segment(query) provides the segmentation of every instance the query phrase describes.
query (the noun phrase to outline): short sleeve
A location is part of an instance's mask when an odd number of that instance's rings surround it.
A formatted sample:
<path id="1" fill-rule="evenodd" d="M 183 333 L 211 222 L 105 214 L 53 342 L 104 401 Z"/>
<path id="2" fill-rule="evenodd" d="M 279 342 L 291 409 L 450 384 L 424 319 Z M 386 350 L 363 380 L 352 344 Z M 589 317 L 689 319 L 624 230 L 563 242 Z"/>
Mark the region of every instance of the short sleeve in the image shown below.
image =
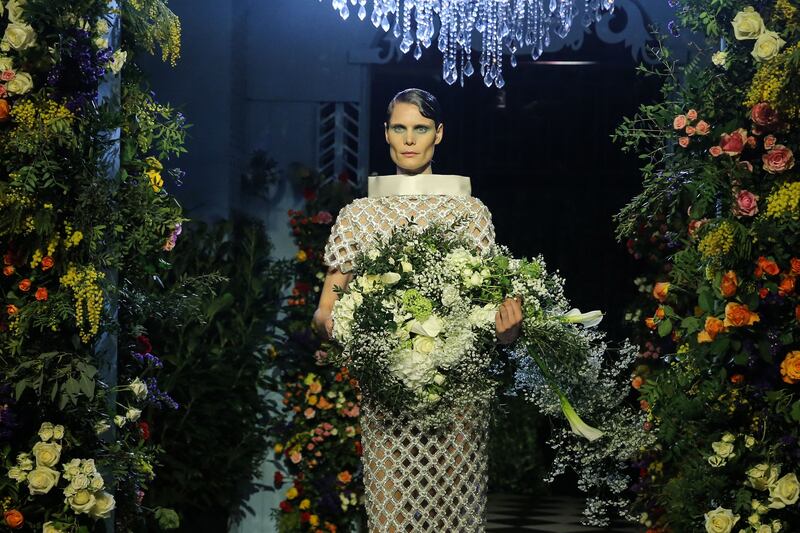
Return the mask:
<path id="1" fill-rule="evenodd" d="M 356 228 L 353 222 L 350 212 L 349 204 L 341 209 L 334 224 L 331 229 L 331 233 L 325 247 L 323 261 L 330 269 L 338 269 L 341 273 L 346 273 L 353 269 L 355 256 L 358 252 L 356 233 Z"/>
<path id="2" fill-rule="evenodd" d="M 483 253 L 495 244 L 495 230 L 492 221 L 491 211 L 477 198 L 472 197 L 470 200 L 470 210 L 473 215 L 472 219 L 467 229 L 469 235 L 474 239 L 477 245 Z"/>

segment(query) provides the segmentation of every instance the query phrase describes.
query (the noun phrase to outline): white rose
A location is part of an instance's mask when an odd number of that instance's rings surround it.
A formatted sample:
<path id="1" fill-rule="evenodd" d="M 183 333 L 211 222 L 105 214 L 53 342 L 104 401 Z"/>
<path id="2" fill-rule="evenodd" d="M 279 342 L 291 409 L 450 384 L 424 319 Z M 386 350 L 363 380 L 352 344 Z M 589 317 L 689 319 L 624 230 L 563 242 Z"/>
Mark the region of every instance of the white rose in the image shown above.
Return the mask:
<path id="1" fill-rule="evenodd" d="M 56 425 L 53 429 L 53 438 L 59 440 L 64 439 L 65 429 L 63 425 Z"/>
<path id="2" fill-rule="evenodd" d="M 89 488 L 96 491 L 103 489 L 105 485 L 104 480 L 101 475 L 95 474 L 90 478 Z"/>
<path id="3" fill-rule="evenodd" d="M 100 18 L 97 22 L 96 27 L 96 33 L 100 35 L 104 35 L 109 32 L 110 28 L 108 21 L 104 18 Z"/>
<path id="4" fill-rule="evenodd" d="M 43 526 L 42 533 L 59 533 L 62 531 L 52 522 L 47 522 L 43 524 Z"/>
<path id="5" fill-rule="evenodd" d="M 99 48 L 104 49 L 109 47 L 109 40 L 103 37 L 98 37 L 94 39 L 94 41 L 95 45 Z"/>
<path id="6" fill-rule="evenodd" d="M 430 403 L 437 403 L 441 398 L 439 394 L 432 392 L 428 394 L 426 400 Z"/>
<path id="7" fill-rule="evenodd" d="M 79 490 L 73 495 L 66 498 L 66 501 L 77 515 L 83 513 L 88 514 L 94 506 L 96 502 L 96 498 L 92 493 L 87 490 Z"/>
<path id="8" fill-rule="evenodd" d="M 89 515 L 94 518 L 108 518 L 111 512 L 115 507 L 115 501 L 114 496 L 104 491 L 95 495 L 95 505 L 89 510 Z"/>
<path id="9" fill-rule="evenodd" d="M 100 435 L 104 433 L 110 429 L 111 427 L 107 420 L 100 420 L 95 424 L 94 428 L 96 435 Z"/>
<path id="10" fill-rule="evenodd" d="M 26 453 L 20 453 L 17 457 L 17 462 L 19 467 L 23 470 L 31 470 L 34 466 L 30 454 Z"/>
<path id="11" fill-rule="evenodd" d="M 401 274 L 394 272 L 389 272 L 382 274 L 380 278 L 381 282 L 387 285 L 392 285 L 396 283 L 401 279 Z"/>
<path id="12" fill-rule="evenodd" d="M 39 466 L 30 472 L 27 477 L 29 489 L 31 495 L 46 494 L 56 485 L 60 476 L 59 472 L 56 471 L 51 468 L 43 466 Z"/>
<path id="13" fill-rule="evenodd" d="M 705 528 L 707 533 L 730 533 L 733 527 L 739 519 L 739 515 L 733 515 L 731 510 L 718 507 L 718 508 L 705 514 Z"/>
<path id="14" fill-rule="evenodd" d="M 727 432 L 721 437 L 721 441 L 725 443 L 731 443 L 735 442 L 736 438 L 732 433 L 728 432 Z"/>
<path id="15" fill-rule="evenodd" d="M 8 11 L 8 17 L 10 22 L 18 23 L 23 21 L 22 16 L 24 11 L 23 8 L 27 0 L 9 0 L 6 4 L 6 8 Z"/>
<path id="16" fill-rule="evenodd" d="M 25 471 L 18 467 L 11 467 L 8 471 L 8 477 L 13 480 L 19 483 L 25 481 L 28 475 Z"/>
<path id="17" fill-rule="evenodd" d="M 420 335 L 413 338 L 413 349 L 422 353 L 428 353 L 432 352 L 435 346 L 435 339 L 428 336 Z"/>
<path id="18" fill-rule="evenodd" d="M 29 25 L 22 23 L 10 23 L 7 27 L 2 40 L 4 50 L 14 49 L 21 50 L 29 48 L 36 44 L 36 35 L 34 29 Z"/>
<path id="19" fill-rule="evenodd" d="M 395 357 L 393 362 L 390 367 L 391 371 L 409 387 L 413 390 L 419 390 L 425 385 L 431 382 L 435 372 L 431 358 L 425 354 L 412 350 L 401 350 Z"/>
<path id="20" fill-rule="evenodd" d="M 764 504 L 758 500 L 756 499 L 752 499 L 751 502 L 751 506 L 754 511 L 760 514 L 764 514 L 768 512 L 769 508 Z"/>
<path id="21" fill-rule="evenodd" d="M 64 471 L 64 479 L 71 480 L 75 476 L 81 472 L 80 467 L 80 459 L 72 459 L 69 463 L 63 464 L 62 467 Z"/>
<path id="22" fill-rule="evenodd" d="M 763 61 L 771 59 L 778 55 L 781 49 L 786 43 L 775 31 L 767 31 L 759 36 L 754 45 L 751 55 L 758 61 Z"/>
<path id="23" fill-rule="evenodd" d="M 109 67 L 114 75 L 119 74 L 123 67 L 126 61 L 127 57 L 127 51 L 119 49 L 114 52 Z"/>
<path id="24" fill-rule="evenodd" d="M 53 430 L 54 428 L 52 423 L 48 422 L 43 422 L 40 427 L 38 434 L 41 440 L 46 442 L 53 438 Z"/>
<path id="25" fill-rule="evenodd" d="M 757 527 L 761 524 L 761 520 L 759 514 L 755 513 L 748 517 L 748 524 L 749 524 L 753 527 Z"/>
<path id="26" fill-rule="evenodd" d="M 712 442 L 712 448 L 717 455 L 724 459 L 730 458 L 735 456 L 734 449 L 734 445 L 729 442 Z"/>
<path id="27" fill-rule="evenodd" d="M 403 273 L 404 272 L 412 272 L 413 270 L 413 266 L 409 261 L 405 260 L 401 260 L 401 265 Z"/>
<path id="28" fill-rule="evenodd" d="M 147 396 L 148 390 L 146 384 L 137 377 L 130 383 L 129 387 L 130 389 L 138 400 L 143 400 Z"/>
<path id="29" fill-rule="evenodd" d="M 0 72 L 3 72 L 7 70 L 13 70 L 13 59 L 9 57 L 5 56 L 0 56 Z"/>
<path id="30" fill-rule="evenodd" d="M 443 374 L 439 373 L 438 373 L 434 376 L 433 381 L 435 384 L 440 386 L 444 384 L 446 380 L 446 378 Z"/>
<path id="31" fill-rule="evenodd" d="M 477 307 L 472 310 L 469 317 L 469 323 L 478 327 L 494 322 L 496 319 L 497 307 L 491 304 L 486 304 L 482 307 Z"/>
<path id="32" fill-rule="evenodd" d="M 747 40 L 756 39 L 766 30 L 763 19 L 759 13 L 755 11 L 753 7 L 747 7 L 737 14 L 732 21 L 732 25 L 734 30 L 736 40 Z"/>
<path id="33" fill-rule="evenodd" d="M 779 474 L 779 471 L 777 467 L 762 463 L 755 466 L 746 471 L 746 473 L 750 486 L 758 490 L 767 490 L 768 487 L 776 482 Z"/>
<path id="34" fill-rule="evenodd" d="M 762 524 L 756 529 L 755 533 L 774 533 L 772 532 L 772 528 L 771 526 L 766 524 Z"/>
<path id="35" fill-rule="evenodd" d="M 21 95 L 30 91 L 33 87 L 33 82 L 30 74 L 22 72 L 17 72 L 15 78 L 6 83 L 6 88 L 10 94 Z"/>
<path id="36" fill-rule="evenodd" d="M 770 499 L 769 508 L 776 509 L 781 509 L 789 505 L 795 504 L 800 496 L 800 484 L 795 473 L 791 473 L 785 475 L 775 483 L 769 487 Z"/>
<path id="37" fill-rule="evenodd" d="M 721 67 L 725 67 L 727 63 L 728 55 L 727 51 L 718 51 L 712 55 L 711 62 L 716 66 Z"/>
<path id="38" fill-rule="evenodd" d="M 81 471 L 85 474 L 90 475 L 96 473 L 96 467 L 94 459 L 85 459 L 82 464 Z"/>
<path id="39" fill-rule="evenodd" d="M 783 524 L 780 520 L 776 519 L 774 520 L 773 520 L 771 525 L 773 533 L 777 533 L 783 529 Z"/>
<path id="40" fill-rule="evenodd" d="M 745 445 L 748 449 L 754 447 L 755 443 L 756 442 L 754 437 L 749 435 L 745 437 Z"/>
<path id="41" fill-rule="evenodd" d="M 725 465 L 726 463 L 725 459 L 717 455 L 713 455 L 713 456 L 708 457 L 707 462 L 713 467 L 720 467 Z"/>
<path id="42" fill-rule="evenodd" d="M 480 286 L 483 282 L 483 276 L 478 272 L 473 272 L 469 279 L 469 281 L 468 285 L 470 285 L 474 287 Z"/>
<path id="43" fill-rule="evenodd" d="M 374 260 L 378 258 L 380 254 L 378 250 L 375 248 L 371 248 L 367 253 L 367 257 L 372 260 Z"/>
<path id="44" fill-rule="evenodd" d="M 423 335 L 431 337 L 436 337 L 441 331 L 444 325 L 443 321 L 435 315 L 431 315 L 422 323 L 416 320 L 413 321 L 410 331 L 419 335 Z"/>
<path id="45" fill-rule="evenodd" d="M 120 428 L 121 428 L 125 425 L 126 421 L 125 417 L 121 415 L 116 415 L 114 418 L 114 423 Z"/>
<path id="46" fill-rule="evenodd" d="M 90 481 L 88 476 L 84 473 L 81 472 L 72 477 L 70 483 L 70 487 L 76 492 L 83 489 L 88 489 Z"/>
<path id="47" fill-rule="evenodd" d="M 57 465 L 60 458 L 61 450 L 61 445 L 56 443 L 38 442 L 33 446 L 32 451 L 35 458 L 37 466 L 52 467 Z"/>
<path id="48" fill-rule="evenodd" d="M 442 304 L 447 307 L 451 307 L 455 304 L 460 300 L 460 293 L 457 287 L 451 284 L 448 284 L 443 287 L 442 292 Z"/>

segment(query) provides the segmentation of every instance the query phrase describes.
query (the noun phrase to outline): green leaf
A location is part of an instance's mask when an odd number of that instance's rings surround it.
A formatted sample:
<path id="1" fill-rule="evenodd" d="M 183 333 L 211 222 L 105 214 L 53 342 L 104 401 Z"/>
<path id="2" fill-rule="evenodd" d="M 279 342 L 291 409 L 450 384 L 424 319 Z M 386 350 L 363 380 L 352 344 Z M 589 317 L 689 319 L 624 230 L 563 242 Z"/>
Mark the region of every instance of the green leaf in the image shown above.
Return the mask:
<path id="1" fill-rule="evenodd" d="M 791 418 L 795 421 L 796 421 L 800 422 L 800 400 L 799 400 L 795 402 L 794 402 L 791 408 L 790 413 Z"/>
<path id="2" fill-rule="evenodd" d="M 713 295 L 710 290 L 704 289 L 700 291 L 698 298 L 698 304 L 705 312 L 709 313 L 713 313 L 714 305 L 714 299 Z"/>
<path id="3" fill-rule="evenodd" d="M 661 337 L 665 337 L 671 333 L 673 328 L 672 321 L 668 319 L 665 319 L 660 322 L 658 326 L 658 333 Z"/>

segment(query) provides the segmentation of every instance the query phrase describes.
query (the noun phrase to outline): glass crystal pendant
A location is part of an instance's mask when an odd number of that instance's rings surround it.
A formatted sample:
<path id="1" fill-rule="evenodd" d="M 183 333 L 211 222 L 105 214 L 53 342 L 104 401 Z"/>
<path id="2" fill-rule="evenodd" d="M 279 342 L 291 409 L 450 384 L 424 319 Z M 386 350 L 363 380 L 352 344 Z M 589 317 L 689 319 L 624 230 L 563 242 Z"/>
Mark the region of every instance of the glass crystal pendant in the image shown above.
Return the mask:
<path id="1" fill-rule="evenodd" d="M 400 50 L 405 54 L 412 50 L 416 60 L 421 57 L 423 48 L 429 47 L 436 37 L 437 45 L 443 56 L 443 77 L 450 84 L 474 74 L 471 58 L 473 33 L 480 35 L 480 55 L 481 77 L 486 85 L 502 88 L 505 83 L 502 71 L 504 54 L 510 54 L 512 67 L 517 65 L 516 52 L 523 47 L 531 47 L 531 58 L 536 61 L 550 44 L 552 33 L 561 38 L 566 37 L 577 17 L 585 27 L 600 20 L 603 14 L 614 12 L 614 0 L 331 0 L 333 8 L 346 20 L 350 14 L 349 2 L 362 20 L 367 17 L 367 3 L 371 2 L 371 23 L 387 32 L 391 29 L 394 35 L 400 42 Z"/>

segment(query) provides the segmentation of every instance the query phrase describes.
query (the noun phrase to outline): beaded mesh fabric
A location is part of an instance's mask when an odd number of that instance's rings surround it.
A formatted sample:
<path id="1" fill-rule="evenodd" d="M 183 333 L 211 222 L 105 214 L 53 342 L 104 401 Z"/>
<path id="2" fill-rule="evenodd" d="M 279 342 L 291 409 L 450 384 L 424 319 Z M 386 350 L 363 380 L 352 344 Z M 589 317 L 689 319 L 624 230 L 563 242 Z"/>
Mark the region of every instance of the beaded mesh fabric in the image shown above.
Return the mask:
<path id="1" fill-rule="evenodd" d="M 412 420 L 396 418 L 370 400 L 368 391 L 364 391 L 361 418 L 366 506 L 369 532 L 392 533 L 408 532 L 453 533 L 484 532 L 487 482 L 487 450 L 489 410 L 487 405 L 475 405 L 472 410 L 459 416 L 446 427 L 426 433 Z M 429 195 L 399 195 L 357 199 L 341 210 L 325 249 L 325 264 L 346 273 L 352 270 L 356 253 L 378 236 L 388 236 L 394 227 L 407 224 L 410 217 L 422 227 L 434 222 L 448 223 L 465 214 L 472 217 L 463 229 L 483 251 L 494 243 L 495 236 L 490 213 L 480 200 L 467 196 Z"/>

